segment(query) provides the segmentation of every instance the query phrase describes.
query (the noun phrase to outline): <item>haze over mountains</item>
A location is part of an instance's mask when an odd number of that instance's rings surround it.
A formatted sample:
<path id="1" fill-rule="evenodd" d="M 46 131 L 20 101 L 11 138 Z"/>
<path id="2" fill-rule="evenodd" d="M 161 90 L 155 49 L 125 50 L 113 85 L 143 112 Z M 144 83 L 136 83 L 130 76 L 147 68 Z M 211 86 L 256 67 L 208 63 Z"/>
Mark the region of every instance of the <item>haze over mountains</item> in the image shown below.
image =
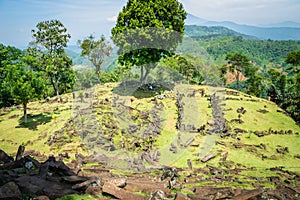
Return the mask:
<path id="1" fill-rule="evenodd" d="M 283 40 L 300 40 L 300 23 L 289 21 L 280 23 L 261 26 L 260 27 L 256 26 L 244 25 L 229 21 L 219 21 L 221 22 L 207 20 L 193 15 L 192 14 L 188 14 L 186 21 L 187 26 L 188 25 L 211 26 L 222 26 L 233 30 L 240 33 L 247 35 L 254 36 L 260 39 Z"/>

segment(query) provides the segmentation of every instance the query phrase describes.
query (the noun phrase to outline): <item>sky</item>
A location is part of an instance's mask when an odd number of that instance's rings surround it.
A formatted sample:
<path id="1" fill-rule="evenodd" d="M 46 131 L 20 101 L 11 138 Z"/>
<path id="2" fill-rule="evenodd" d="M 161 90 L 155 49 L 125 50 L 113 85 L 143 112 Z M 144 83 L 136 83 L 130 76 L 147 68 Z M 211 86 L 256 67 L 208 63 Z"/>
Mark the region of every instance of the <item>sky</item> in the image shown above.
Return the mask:
<path id="1" fill-rule="evenodd" d="M 110 35 L 110 31 L 118 14 L 122 9 L 122 7 L 126 4 L 127 0 L 0 0 L 0 44 L 15 46 L 19 48 L 23 48 L 27 46 L 30 41 L 32 41 L 31 32 L 39 22 L 47 20 L 56 19 L 60 20 L 68 30 L 72 37 L 69 44 L 74 45 L 79 39 L 83 39 L 91 34 L 98 35 L 104 34 L 108 38 Z M 187 12 L 204 19 L 216 21 L 232 21 L 241 24 L 255 25 L 272 24 L 287 21 L 294 21 L 300 23 L 300 0 L 180 0 L 183 4 Z"/>

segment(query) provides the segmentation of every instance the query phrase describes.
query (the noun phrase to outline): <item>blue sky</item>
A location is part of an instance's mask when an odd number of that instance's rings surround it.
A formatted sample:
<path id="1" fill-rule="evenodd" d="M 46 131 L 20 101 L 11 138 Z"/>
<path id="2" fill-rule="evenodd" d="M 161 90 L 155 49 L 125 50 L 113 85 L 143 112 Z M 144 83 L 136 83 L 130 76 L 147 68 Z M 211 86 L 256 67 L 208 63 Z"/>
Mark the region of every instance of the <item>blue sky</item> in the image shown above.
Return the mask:
<path id="1" fill-rule="evenodd" d="M 53 19 L 58 19 L 65 25 L 72 37 L 69 44 L 76 44 L 76 41 L 85 37 L 92 33 L 95 35 L 105 34 L 106 36 L 110 36 L 110 29 L 114 26 L 114 21 L 119 12 L 126 3 L 126 0 L 0 0 L 0 43 L 20 47 L 26 46 L 31 40 L 31 30 L 35 28 L 36 24 L 41 21 Z M 210 20 L 221 21 L 232 21 L 243 24 L 258 25 L 275 23 L 285 21 L 291 21 L 300 22 L 300 0 L 180 0 L 188 12 L 199 17 Z"/>

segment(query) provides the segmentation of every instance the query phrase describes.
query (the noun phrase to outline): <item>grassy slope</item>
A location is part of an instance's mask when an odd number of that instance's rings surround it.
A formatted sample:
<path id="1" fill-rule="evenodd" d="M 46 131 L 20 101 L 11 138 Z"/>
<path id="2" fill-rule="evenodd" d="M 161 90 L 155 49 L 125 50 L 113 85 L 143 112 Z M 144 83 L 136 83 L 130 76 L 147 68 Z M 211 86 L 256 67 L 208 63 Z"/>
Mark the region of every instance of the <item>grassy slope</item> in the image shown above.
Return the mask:
<path id="1" fill-rule="evenodd" d="M 259 99 L 240 93 L 240 96 L 230 96 L 236 100 L 226 100 L 226 118 L 229 122 L 229 126 L 233 129 L 238 128 L 248 131 L 248 133 L 242 134 L 238 134 L 240 141 L 234 138 L 228 137 L 222 140 L 216 136 L 203 136 L 196 133 L 181 133 L 181 138 L 183 143 L 192 137 L 195 137 L 195 143 L 200 145 L 198 147 L 178 148 L 178 152 L 175 154 L 169 151 L 171 143 L 177 144 L 177 137 L 178 131 L 175 127 L 177 119 L 176 101 L 175 96 L 161 100 L 164 104 L 163 117 L 165 121 L 163 130 L 155 145 L 161 151 L 160 165 L 170 165 L 180 167 L 187 167 L 186 159 L 192 159 L 195 168 L 206 166 L 198 160 L 205 155 L 214 152 L 219 155 L 208 163 L 216 166 L 222 152 L 228 152 L 228 160 L 251 168 L 251 166 L 263 169 L 282 165 L 293 171 L 299 171 L 300 160 L 293 157 L 300 152 L 300 140 L 299 135 L 294 134 L 290 135 L 271 135 L 260 138 L 249 132 L 260 131 L 268 131 L 270 127 L 274 130 L 291 130 L 295 133 L 300 132 L 300 128 L 295 123 L 292 119 L 277 110 L 281 110 L 274 103 Z M 30 127 L 25 127 L 19 122 L 22 115 L 22 108 L 16 108 L 9 112 L 1 111 L 0 120 L 0 148 L 12 155 L 16 152 L 18 145 L 22 144 L 26 144 L 26 149 L 32 149 L 37 150 L 46 155 L 51 154 L 57 154 L 66 150 L 72 151 L 72 155 L 77 151 L 84 151 L 77 148 L 82 141 L 78 138 L 73 138 L 71 143 L 51 149 L 49 146 L 44 144 L 51 135 L 56 131 L 62 128 L 68 120 L 72 118 L 73 114 L 71 98 L 71 94 L 63 96 L 64 98 L 68 97 L 69 102 L 64 104 L 58 103 L 46 103 L 34 102 L 29 104 L 29 109 L 28 113 L 36 117 L 29 117 Z M 188 111 L 191 115 L 185 115 L 184 120 L 193 124 L 197 127 L 206 123 L 211 120 L 211 111 L 207 97 L 201 97 L 197 94 L 192 100 L 184 99 Z M 95 97 L 99 100 L 113 97 L 111 90 L 114 84 L 107 86 L 101 86 L 96 89 L 99 94 Z M 150 108 L 151 98 L 137 99 L 133 102 L 133 107 L 137 106 L 141 110 L 146 110 Z M 204 89 L 208 95 L 212 90 L 205 86 L 177 86 L 174 91 L 188 92 L 191 88 L 196 89 Z M 243 107 L 248 111 L 241 118 L 245 123 L 239 124 L 230 121 L 237 118 L 236 108 Z M 281 155 L 276 154 L 276 149 L 278 145 L 289 148 L 289 154 Z M 250 151 L 248 146 L 255 145 L 259 145 L 262 143 L 266 145 L 266 150 L 257 150 Z M 276 155 L 276 160 L 267 159 L 262 162 L 261 155 L 269 156 Z M 241 142 L 247 145 L 240 149 L 236 149 L 233 144 Z M 225 145 L 215 145 L 216 140 L 223 141 Z M 120 141 L 119 136 L 115 136 L 113 141 Z M 267 110 L 265 114 L 257 111 L 259 110 Z M 101 123 L 101 113 L 98 117 L 99 123 Z M 134 97 L 126 96 L 127 100 Z M 108 106 L 107 111 L 112 110 Z M 27 142 L 32 140 L 32 144 Z"/>

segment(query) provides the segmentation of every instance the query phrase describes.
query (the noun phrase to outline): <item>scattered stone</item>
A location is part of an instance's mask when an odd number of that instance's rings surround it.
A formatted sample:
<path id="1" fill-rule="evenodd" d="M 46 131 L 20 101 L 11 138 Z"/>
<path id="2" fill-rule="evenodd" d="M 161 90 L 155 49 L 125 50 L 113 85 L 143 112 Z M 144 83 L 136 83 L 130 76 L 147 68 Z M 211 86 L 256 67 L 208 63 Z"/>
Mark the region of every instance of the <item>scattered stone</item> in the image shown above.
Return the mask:
<path id="1" fill-rule="evenodd" d="M 201 159 L 201 162 L 205 163 L 212 159 L 216 157 L 216 154 L 212 154 L 208 155 Z"/>
<path id="2" fill-rule="evenodd" d="M 237 109 L 237 113 L 245 114 L 247 112 L 244 107 L 239 108 Z"/>
<path id="3" fill-rule="evenodd" d="M 193 170 L 193 167 L 191 159 L 188 159 L 187 162 L 188 166 L 190 170 Z"/>
<path id="4" fill-rule="evenodd" d="M 224 152 L 226 153 L 223 153 L 222 157 L 222 161 L 225 162 L 226 162 L 227 158 L 228 152 Z"/>
<path id="5" fill-rule="evenodd" d="M 300 155 L 298 154 L 293 157 L 299 159 L 300 159 Z"/>
<path id="6" fill-rule="evenodd" d="M 165 195 L 165 193 L 163 191 L 159 190 L 155 191 L 155 192 L 151 194 L 151 196 L 149 200 L 166 200 Z"/>
<path id="7" fill-rule="evenodd" d="M 178 152 L 177 151 L 177 147 L 172 143 L 170 149 L 169 150 L 174 153 Z"/>
<path id="8" fill-rule="evenodd" d="M 193 137 L 189 139 L 188 139 L 184 145 L 184 147 L 186 147 L 190 146 L 191 143 L 192 145 L 192 141 L 193 143 L 195 139 Z"/>

